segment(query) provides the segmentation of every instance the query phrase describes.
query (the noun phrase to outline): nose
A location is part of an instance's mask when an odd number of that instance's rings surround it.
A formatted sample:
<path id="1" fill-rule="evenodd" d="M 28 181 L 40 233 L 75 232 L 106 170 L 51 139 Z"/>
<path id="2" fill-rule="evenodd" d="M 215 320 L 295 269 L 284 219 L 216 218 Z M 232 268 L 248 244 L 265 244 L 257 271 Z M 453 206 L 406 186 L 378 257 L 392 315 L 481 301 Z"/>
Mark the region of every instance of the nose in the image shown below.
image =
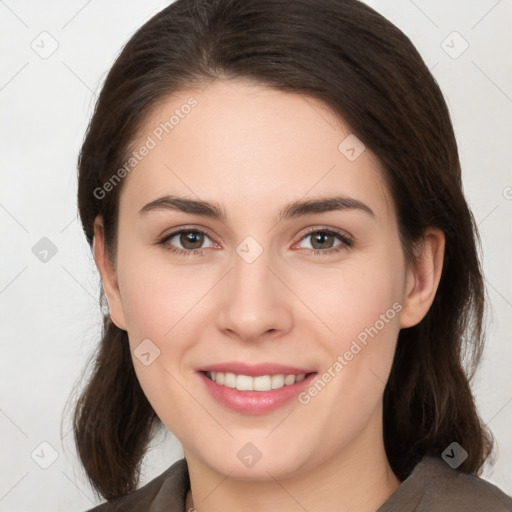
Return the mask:
<path id="1" fill-rule="evenodd" d="M 268 251 L 263 250 L 255 259 L 249 258 L 242 252 L 233 254 L 233 266 L 223 281 L 222 289 L 220 293 L 219 308 L 217 319 L 219 329 L 230 336 L 247 341 L 256 341 L 263 338 L 278 337 L 291 330 L 293 321 L 292 308 L 296 299 L 284 283 L 286 283 L 286 267 L 270 256 Z"/>

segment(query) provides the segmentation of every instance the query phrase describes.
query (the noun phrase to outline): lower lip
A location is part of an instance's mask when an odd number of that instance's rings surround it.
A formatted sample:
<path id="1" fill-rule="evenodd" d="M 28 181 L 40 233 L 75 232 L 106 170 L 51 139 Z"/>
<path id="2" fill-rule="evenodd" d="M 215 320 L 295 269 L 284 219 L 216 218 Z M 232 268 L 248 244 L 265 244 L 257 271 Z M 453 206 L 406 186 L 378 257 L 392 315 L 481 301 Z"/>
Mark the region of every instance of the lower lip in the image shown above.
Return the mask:
<path id="1" fill-rule="evenodd" d="M 246 414 L 262 414 L 270 412 L 285 404 L 307 387 L 315 377 L 317 373 L 312 373 L 308 375 L 300 382 L 290 385 L 286 385 L 278 389 L 267 391 L 242 391 L 222 385 L 220 385 L 208 378 L 203 372 L 199 372 L 199 374 L 211 394 L 218 402 L 234 411 Z"/>

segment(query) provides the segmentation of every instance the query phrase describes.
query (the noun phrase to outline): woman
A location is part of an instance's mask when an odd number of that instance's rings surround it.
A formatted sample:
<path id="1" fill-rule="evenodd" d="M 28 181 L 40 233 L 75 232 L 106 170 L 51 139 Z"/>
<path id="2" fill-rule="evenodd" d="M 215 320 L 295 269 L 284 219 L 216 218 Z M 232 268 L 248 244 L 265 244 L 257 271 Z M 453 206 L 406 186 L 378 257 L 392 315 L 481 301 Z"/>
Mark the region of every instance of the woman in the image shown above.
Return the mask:
<path id="1" fill-rule="evenodd" d="M 354 510 L 365 512 L 400 510 L 512 510 L 511 497 L 478 476 L 492 448 L 492 437 L 479 419 L 469 383 L 483 348 L 484 285 L 477 250 L 478 231 L 462 192 L 460 163 L 449 113 L 438 86 L 408 37 L 372 9 L 356 0 L 178 0 L 151 19 L 131 38 L 109 72 L 80 153 L 78 202 L 81 220 L 97 264 L 109 309 L 93 372 L 76 406 L 74 429 L 79 456 L 94 488 L 109 502 L 93 510 L 181 511 L 252 510 Z M 136 490 L 141 460 L 156 428 L 168 428 L 183 445 L 184 457 L 140 490 Z M 473 365 L 465 372 L 460 359 L 469 347 Z"/>

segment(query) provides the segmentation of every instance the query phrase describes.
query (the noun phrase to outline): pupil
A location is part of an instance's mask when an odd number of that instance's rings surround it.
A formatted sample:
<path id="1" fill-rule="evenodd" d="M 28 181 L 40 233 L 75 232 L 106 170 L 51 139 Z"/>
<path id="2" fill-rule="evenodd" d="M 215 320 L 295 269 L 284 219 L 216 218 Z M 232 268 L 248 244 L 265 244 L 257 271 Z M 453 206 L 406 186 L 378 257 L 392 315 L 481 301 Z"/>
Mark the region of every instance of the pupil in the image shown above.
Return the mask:
<path id="1" fill-rule="evenodd" d="M 200 247 L 202 244 L 202 234 L 194 232 L 189 232 L 187 233 L 183 233 L 181 237 L 180 243 L 185 247 L 187 248 L 194 249 Z M 186 245 L 191 243 L 192 247 Z"/>
<path id="2" fill-rule="evenodd" d="M 332 236 L 333 235 L 317 233 L 313 238 L 313 247 L 318 248 L 323 248 L 321 242 L 324 241 L 329 240 L 330 236 L 332 239 Z M 317 242 L 320 242 L 320 247 L 316 247 Z"/>

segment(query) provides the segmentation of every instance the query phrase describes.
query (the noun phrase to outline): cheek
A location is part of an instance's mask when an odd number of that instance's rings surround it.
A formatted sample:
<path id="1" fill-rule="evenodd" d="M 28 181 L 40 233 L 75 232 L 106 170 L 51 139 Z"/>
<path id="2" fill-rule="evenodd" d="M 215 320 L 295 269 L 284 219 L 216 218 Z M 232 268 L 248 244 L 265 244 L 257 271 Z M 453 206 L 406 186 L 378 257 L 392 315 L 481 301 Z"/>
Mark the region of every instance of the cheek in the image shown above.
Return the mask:
<path id="1" fill-rule="evenodd" d="M 171 337 L 179 324 L 189 313 L 193 313 L 194 306 L 205 292 L 205 280 L 199 279 L 194 274 L 190 268 L 165 265 L 160 258 L 149 258 L 147 253 L 139 258 L 134 253 L 119 266 L 118 272 L 124 311 L 127 323 L 127 329 L 134 337 L 151 338 L 162 341 Z"/>
<path id="2" fill-rule="evenodd" d="M 325 363 L 324 372 L 329 372 L 325 379 L 334 382 L 328 385 L 331 391 L 323 396 L 327 401 L 331 400 L 337 403 L 341 414 L 358 411 L 364 416 L 361 406 L 364 402 L 369 411 L 374 407 L 383 392 L 392 364 L 399 330 L 403 279 L 401 252 L 398 245 L 394 250 L 382 251 L 378 253 L 367 253 L 332 272 L 331 278 L 323 281 L 322 289 L 310 287 L 315 292 L 312 296 L 312 308 L 319 312 L 319 316 L 331 332 L 327 333 L 322 343 L 329 356 Z"/>
<path id="3" fill-rule="evenodd" d="M 187 415 L 187 399 L 179 383 L 183 380 L 179 368 L 185 361 L 191 337 L 189 330 L 190 326 L 198 324 L 195 314 L 200 314 L 200 304 L 193 307 L 204 293 L 204 285 L 191 286 L 191 283 L 202 282 L 181 269 L 171 268 L 147 257 L 138 259 L 132 252 L 129 261 L 125 260 L 117 267 L 127 326 L 127 330 L 134 368 L 141 386 L 152 407 L 167 426 L 171 425 L 180 431 L 180 420 L 176 426 L 176 421 L 171 414 L 172 422 L 166 415 L 170 412 L 169 403 L 173 403 L 172 410 L 184 411 L 183 417 Z"/>
<path id="4" fill-rule="evenodd" d="M 140 383 L 147 397 L 157 412 L 162 412 L 168 408 L 163 397 L 172 396 L 179 401 L 182 391 L 175 376 L 190 372 L 191 358 L 194 354 L 193 348 L 202 331 L 205 327 L 205 308 L 208 304 L 207 295 L 213 288 L 218 277 L 206 269 L 200 276 L 196 268 L 166 264 L 162 257 L 152 258 L 142 251 L 139 258 L 135 251 L 130 254 L 130 259 L 119 260 L 118 273 L 133 363 Z M 138 355 L 149 352 L 155 359 L 147 367 Z"/>
<path id="5" fill-rule="evenodd" d="M 380 339 L 392 337 L 396 334 L 399 323 L 399 312 L 401 308 L 403 277 L 400 254 L 392 252 L 381 252 L 364 254 L 326 272 L 318 273 L 302 281 L 301 295 L 308 298 L 308 304 L 318 315 L 328 332 L 325 338 L 334 350 L 348 349 L 350 342 L 358 337 L 364 341 L 365 334 L 370 329 L 375 336 L 374 326 L 379 331 Z"/>

